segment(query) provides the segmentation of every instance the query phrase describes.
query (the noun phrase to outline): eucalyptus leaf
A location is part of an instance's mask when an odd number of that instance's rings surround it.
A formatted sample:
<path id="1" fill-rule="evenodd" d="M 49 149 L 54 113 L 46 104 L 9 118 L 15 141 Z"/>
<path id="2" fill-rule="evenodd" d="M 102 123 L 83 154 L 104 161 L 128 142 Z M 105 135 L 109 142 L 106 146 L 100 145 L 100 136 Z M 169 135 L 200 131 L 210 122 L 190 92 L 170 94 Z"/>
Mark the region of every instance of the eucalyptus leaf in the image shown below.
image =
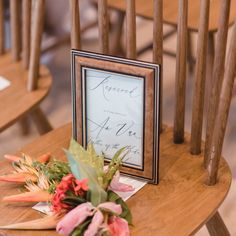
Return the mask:
<path id="1" fill-rule="evenodd" d="M 91 195 L 91 203 L 95 206 L 99 205 L 101 203 L 106 201 L 107 199 L 107 194 L 104 190 L 99 184 L 98 180 L 98 176 L 95 168 L 91 167 L 89 164 L 85 163 L 78 157 L 65 150 L 68 159 L 70 164 L 71 170 L 75 177 L 80 180 L 83 179 L 88 179 L 89 191 L 90 189 Z"/>

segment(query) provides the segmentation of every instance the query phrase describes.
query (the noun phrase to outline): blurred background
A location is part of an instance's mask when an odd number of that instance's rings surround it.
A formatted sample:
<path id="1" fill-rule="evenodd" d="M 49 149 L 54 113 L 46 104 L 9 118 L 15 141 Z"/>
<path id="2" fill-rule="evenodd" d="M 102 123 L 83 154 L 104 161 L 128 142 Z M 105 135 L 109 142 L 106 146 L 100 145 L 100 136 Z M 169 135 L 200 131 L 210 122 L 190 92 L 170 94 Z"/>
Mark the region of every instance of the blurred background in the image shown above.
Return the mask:
<path id="1" fill-rule="evenodd" d="M 43 52 L 41 59 L 43 64 L 47 65 L 51 72 L 53 77 L 53 84 L 50 93 L 42 104 L 41 107 L 47 116 L 53 127 L 56 128 L 71 121 L 71 103 L 70 80 L 70 28 L 69 1 L 61 0 L 52 0 L 47 1 L 45 31 L 42 48 Z M 227 198 L 219 210 L 232 235 L 236 235 L 236 228 L 234 223 L 236 216 L 236 207 L 235 203 L 236 195 L 236 123 L 236 96 L 234 96 L 231 104 L 230 113 L 223 153 L 229 164 L 233 173 L 233 181 L 231 189 Z M 80 12 L 82 17 L 81 26 L 84 30 L 82 37 L 83 50 L 98 52 L 98 43 L 97 12 L 93 5 L 86 0 L 81 0 Z M 32 123 L 30 123 L 30 133 L 27 135 L 23 135 L 21 128 L 17 123 L 0 134 L 0 159 L 4 154 L 13 152 L 34 139 L 39 136 L 38 132 Z M 173 125 L 174 101 L 175 59 L 167 55 L 164 58 L 164 71 L 163 75 L 164 87 L 164 93 L 163 98 L 164 110 L 163 119 L 165 124 Z M 137 18 L 137 47 L 141 48 L 152 41 L 152 22 L 141 18 Z M 193 86 L 194 74 L 189 72 L 187 83 L 186 114 L 186 130 L 190 132 L 191 120 L 192 86 Z M 174 34 L 164 41 L 164 47 L 174 51 L 176 50 L 176 34 Z M 152 51 L 148 50 L 139 56 L 139 60 L 152 61 Z M 197 40 L 196 35 L 193 35 L 193 51 L 195 54 Z M 196 235 L 209 235 L 205 227 Z M 164 25 L 164 32 L 169 30 L 170 26 Z M 59 41 L 58 45 L 54 45 Z"/>

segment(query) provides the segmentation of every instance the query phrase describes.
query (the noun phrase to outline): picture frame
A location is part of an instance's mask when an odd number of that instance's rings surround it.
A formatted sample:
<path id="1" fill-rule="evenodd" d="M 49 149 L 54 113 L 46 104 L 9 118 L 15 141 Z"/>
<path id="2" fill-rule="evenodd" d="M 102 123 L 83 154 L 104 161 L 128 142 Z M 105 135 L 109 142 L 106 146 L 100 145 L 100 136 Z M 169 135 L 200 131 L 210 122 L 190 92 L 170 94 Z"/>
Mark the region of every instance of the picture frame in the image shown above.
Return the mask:
<path id="1" fill-rule="evenodd" d="M 158 184 L 159 168 L 159 129 L 160 85 L 160 65 L 117 57 L 71 49 L 71 72 L 72 94 L 72 126 L 73 138 L 77 140 L 82 146 L 86 147 L 89 142 L 92 142 L 97 153 L 103 153 L 108 162 L 115 153 L 122 147 L 126 147 L 127 153 L 122 162 L 121 172 L 126 175 L 145 180 L 154 184 Z"/>

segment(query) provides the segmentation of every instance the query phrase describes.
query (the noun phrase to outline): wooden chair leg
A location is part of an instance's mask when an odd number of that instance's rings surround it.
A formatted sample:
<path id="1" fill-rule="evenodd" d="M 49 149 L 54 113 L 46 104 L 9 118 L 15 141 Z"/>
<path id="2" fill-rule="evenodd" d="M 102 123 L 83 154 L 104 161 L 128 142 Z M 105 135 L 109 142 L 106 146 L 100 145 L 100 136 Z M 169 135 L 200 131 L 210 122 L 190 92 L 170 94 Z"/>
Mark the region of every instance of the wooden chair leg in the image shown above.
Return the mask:
<path id="1" fill-rule="evenodd" d="M 22 136 L 23 134 L 24 136 L 29 134 L 30 132 L 30 123 L 28 117 L 26 116 L 27 117 L 23 117 L 19 122 L 21 129 Z"/>
<path id="2" fill-rule="evenodd" d="M 189 67 L 189 71 L 191 75 L 192 74 L 194 70 L 195 59 L 194 58 L 192 41 L 192 35 L 191 30 L 188 30 L 187 48 L 187 58 Z"/>
<path id="3" fill-rule="evenodd" d="M 52 127 L 48 120 L 44 114 L 40 107 L 38 107 L 31 112 L 31 116 L 33 120 L 36 125 L 38 131 L 41 135 L 46 133 L 52 130 Z"/>
<path id="4" fill-rule="evenodd" d="M 219 212 L 216 212 L 214 216 L 206 223 L 206 226 L 210 235 L 211 236 L 230 236 L 230 234 L 220 215 Z"/>

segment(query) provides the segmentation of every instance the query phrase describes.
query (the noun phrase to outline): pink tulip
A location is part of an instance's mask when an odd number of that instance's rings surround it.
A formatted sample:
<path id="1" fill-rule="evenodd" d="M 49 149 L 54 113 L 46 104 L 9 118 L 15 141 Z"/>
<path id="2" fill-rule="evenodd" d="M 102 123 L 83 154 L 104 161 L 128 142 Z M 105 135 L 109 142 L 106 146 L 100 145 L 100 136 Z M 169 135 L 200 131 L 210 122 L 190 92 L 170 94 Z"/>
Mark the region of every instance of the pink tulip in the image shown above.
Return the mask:
<path id="1" fill-rule="evenodd" d="M 94 213 L 93 208 L 94 210 L 94 208 L 91 203 L 87 202 L 78 206 L 65 215 L 62 220 L 58 223 L 56 229 L 59 234 L 64 235 L 70 235 L 77 226 L 78 226 L 85 221 L 87 217 L 92 216 Z"/>
<path id="2" fill-rule="evenodd" d="M 84 236 L 95 236 L 99 229 L 99 228 L 103 222 L 104 218 L 102 212 L 98 210 L 94 215 L 92 220 L 87 230 L 85 231 Z"/>
<path id="3" fill-rule="evenodd" d="M 111 190 L 116 191 L 125 192 L 134 191 L 134 190 L 133 186 L 129 185 L 119 182 L 120 176 L 120 175 L 119 171 L 117 171 L 112 180 L 109 187 Z"/>
<path id="4" fill-rule="evenodd" d="M 113 216 L 109 218 L 108 227 L 112 236 L 130 236 L 129 228 L 128 225 L 127 221 L 119 217 Z"/>
<path id="5" fill-rule="evenodd" d="M 104 202 L 106 203 L 102 203 L 98 205 L 99 210 L 100 209 L 102 209 L 112 212 L 114 214 L 119 215 L 123 212 L 122 211 L 121 205 L 113 203 L 114 202 Z"/>

